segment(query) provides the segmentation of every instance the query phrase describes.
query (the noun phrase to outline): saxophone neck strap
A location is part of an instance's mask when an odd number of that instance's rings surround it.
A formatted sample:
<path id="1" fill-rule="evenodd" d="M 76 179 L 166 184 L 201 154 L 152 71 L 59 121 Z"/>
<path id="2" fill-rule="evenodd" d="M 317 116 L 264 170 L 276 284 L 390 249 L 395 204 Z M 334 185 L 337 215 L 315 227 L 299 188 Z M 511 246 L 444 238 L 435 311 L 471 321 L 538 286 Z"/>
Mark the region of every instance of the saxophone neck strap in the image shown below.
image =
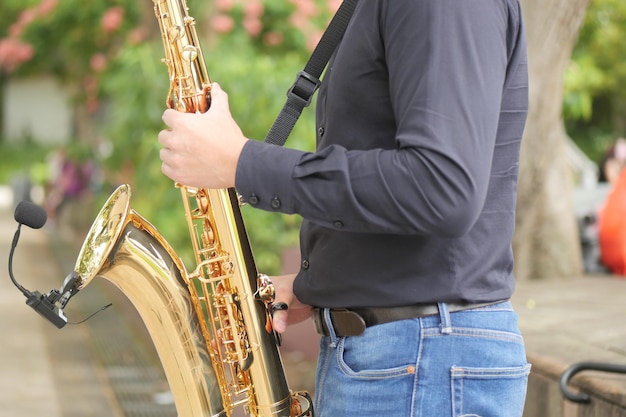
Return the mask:
<path id="1" fill-rule="evenodd" d="M 341 39 L 355 9 L 358 0 L 344 0 L 329 24 L 303 70 L 298 73 L 294 83 L 287 92 L 287 100 L 266 137 L 265 142 L 280 146 L 284 145 L 288 137 L 305 107 L 309 105 L 314 94 L 321 84 L 320 77 Z"/>

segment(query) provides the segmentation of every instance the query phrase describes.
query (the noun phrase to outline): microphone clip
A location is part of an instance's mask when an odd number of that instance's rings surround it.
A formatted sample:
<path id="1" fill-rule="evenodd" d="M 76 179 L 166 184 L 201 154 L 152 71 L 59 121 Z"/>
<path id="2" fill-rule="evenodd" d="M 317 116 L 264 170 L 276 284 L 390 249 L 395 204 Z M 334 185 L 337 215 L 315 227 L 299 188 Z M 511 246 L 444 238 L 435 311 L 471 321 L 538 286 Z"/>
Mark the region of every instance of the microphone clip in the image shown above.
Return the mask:
<path id="1" fill-rule="evenodd" d="M 26 303 L 38 313 L 60 329 L 64 327 L 67 323 L 67 319 L 63 313 L 63 311 L 56 306 L 53 300 L 61 296 L 55 289 L 50 292 L 46 296 L 37 291 L 32 292 L 28 297 Z"/>
<path id="2" fill-rule="evenodd" d="M 53 289 L 49 293 L 44 295 L 37 291 L 31 292 L 27 295 L 26 304 L 32 308 L 38 313 L 60 329 L 64 327 L 68 322 L 62 310 L 65 306 L 71 297 L 79 291 L 77 284 L 79 281 L 79 275 L 74 271 L 66 277 L 63 285 L 60 290 Z"/>

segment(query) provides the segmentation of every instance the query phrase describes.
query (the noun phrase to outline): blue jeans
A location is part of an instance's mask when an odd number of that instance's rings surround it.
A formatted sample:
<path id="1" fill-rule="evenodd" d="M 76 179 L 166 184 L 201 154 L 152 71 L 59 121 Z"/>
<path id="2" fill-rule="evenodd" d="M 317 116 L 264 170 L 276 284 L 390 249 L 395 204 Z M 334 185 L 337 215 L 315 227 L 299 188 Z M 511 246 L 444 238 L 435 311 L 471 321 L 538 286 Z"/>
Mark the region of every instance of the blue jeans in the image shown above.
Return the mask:
<path id="1" fill-rule="evenodd" d="M 523 340 L 517 326 L 517 315 L 508 301 L 497 304 L 459 312 L 449 313 L 444 303 L 439 303 L 439 315 L 388 323 L 370 327 L 361 336 L 341 337 L 332 336 L 322 338 L 316 380 L 315 417 L 340 417 L 344 416 L 375 417 L 522 417 L 530 366 L 527 362 Z M 332 333 L 332 324 L 327 321 Z"/>

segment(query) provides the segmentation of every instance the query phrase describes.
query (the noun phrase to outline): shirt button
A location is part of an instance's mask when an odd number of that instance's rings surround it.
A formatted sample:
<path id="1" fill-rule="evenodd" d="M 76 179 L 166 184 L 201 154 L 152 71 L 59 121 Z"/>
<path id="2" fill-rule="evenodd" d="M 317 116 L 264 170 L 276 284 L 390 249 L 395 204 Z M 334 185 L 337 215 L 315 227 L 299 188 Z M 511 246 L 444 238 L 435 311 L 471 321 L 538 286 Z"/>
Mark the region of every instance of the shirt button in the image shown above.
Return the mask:
<path id="1" fill-rule="evenodd" d="M 324 127 L 320 127 L 319 126 L 318 131 L 319 136 L 323 136 L 325 132 L 325 128 Z"/>
<path id="2" fill-rule="evenodd" d="M 337 220 L 333 222 L 334 226 L 337 228 L 342 228 L 343 226 L 343 222 L 339 220 Z"/>
<path id="3" fill-rule="evenodd" d="M 302 269 L 308 269 L 309 267 L 309 261 L 305 259 L 304 259 L 301 264 Z"/>
<path id="4" fill-rule="evenodd" d="M 248 202 L 252 205 L 257 205 L 259 203 L 259 199 L 255 194 L 251 194 L 248 200 Z"/>
<path id="5" fill-rule="evenodd" d="M 279 198 L 278 197 L 274 197 L 271 202 L 271 204 L 272 208 L 277 209 L 281 206 L 281 202 Z"/>

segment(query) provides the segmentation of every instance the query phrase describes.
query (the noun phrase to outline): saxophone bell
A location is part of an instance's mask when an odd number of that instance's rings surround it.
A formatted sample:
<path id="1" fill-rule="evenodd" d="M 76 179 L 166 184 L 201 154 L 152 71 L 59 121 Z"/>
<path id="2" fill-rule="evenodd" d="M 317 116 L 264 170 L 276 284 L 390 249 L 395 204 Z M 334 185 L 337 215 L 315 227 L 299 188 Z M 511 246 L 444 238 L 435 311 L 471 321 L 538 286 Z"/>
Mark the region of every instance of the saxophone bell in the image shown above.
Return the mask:
<path id="1" fill-rule="evenodd" d="M 122 185 L 113 192 L 94 221 L 80 251 L 74 268 L 63 287 L 71 294 L 86 287 L 96 278 L 104 278 L 118 288 L 134 306 L 142 320 L 159 356 L 174 398 L 177 411 L 179 416 L 227 417 L 231 411 L 225 409 L 220 392 L 220 383 L 211 362 L 210 343 L 206 343 L 201 322 L 194 312 L 194 307 L 187 279 L 188 275 L 182 261 L 156 228 L 130 207 L 131 191 L 129 185 Z"/>

